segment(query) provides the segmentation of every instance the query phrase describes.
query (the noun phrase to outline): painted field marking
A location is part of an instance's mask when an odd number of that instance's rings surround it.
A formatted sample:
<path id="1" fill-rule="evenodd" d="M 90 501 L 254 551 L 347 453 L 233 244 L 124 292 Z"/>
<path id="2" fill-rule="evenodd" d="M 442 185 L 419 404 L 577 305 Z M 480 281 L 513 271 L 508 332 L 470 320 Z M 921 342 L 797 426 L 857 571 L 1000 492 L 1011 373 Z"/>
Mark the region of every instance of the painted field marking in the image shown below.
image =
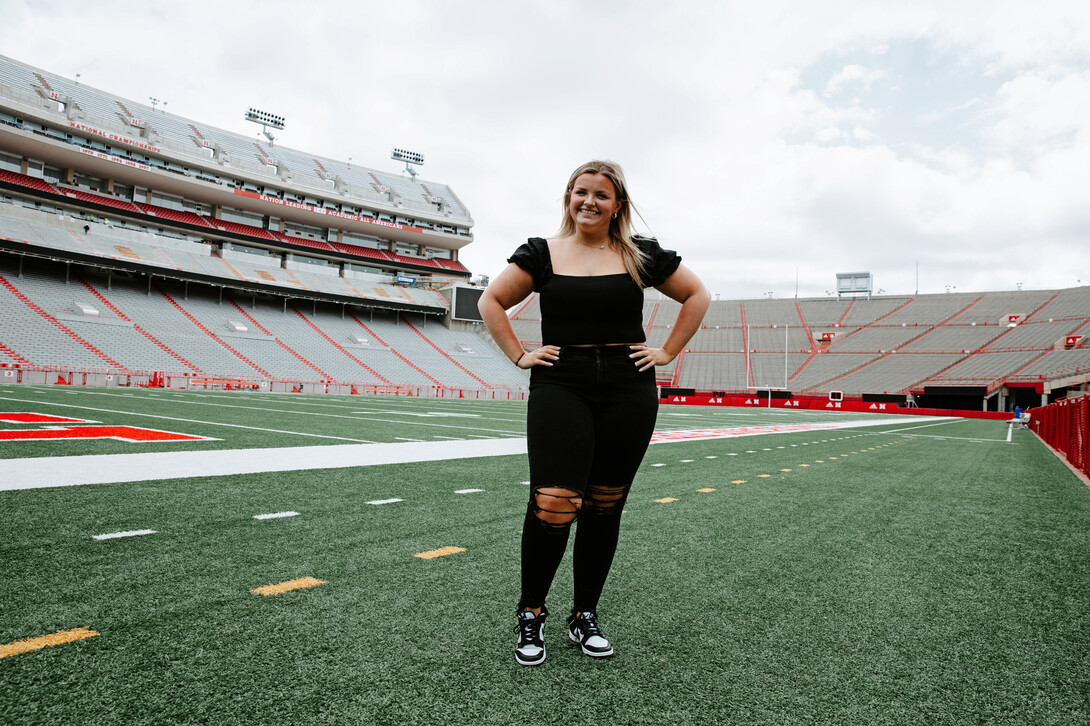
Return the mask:
<path id="1" fill-rule="evenodd" d="M 679 463 L 692 463 L 695 461 L 691 459 L 684 459 L 679 461 L 681 462 Z"/>
<path id="2" fill-rule="evenodd" d="M 454 494 L 466 494 L 482 492 L 485 490 L 477 488 L 470 488 L 468 489 L 454 490 Z"/>
<path id="3" fill-rule="evenodd" d="M 422 559 L 433 559 L 439 557 L 451 555 L 456 553 L 465 552 L 467 548 L 452 546 L 448 546 L 433 550 L 414 554 L 414 557 Z"/>
<path id="4" fill-rule="evenodd" d="M 366 502 L 367 504 L 376 505 L 383 505 L 387 504 L 401 502 L 405 500 L 398 498 L 389 498 L 391 499 L 375 500 Z"/>
<path id="5" fill-rule="evenodd" d="M 768 474 L 761 474 L 756 476 L 758 476 L 758 478 L 771 478 L 772 475 Z"/>
<path id="6" fill-rule="evenodd" d="M 273 513 L 254 515 L 253 518 L 257 520 L 261 520 L 292 517 L 297 516 L 300 514 L 294 511 L 287 511 L 283 512 Z"/>
<path id="7" fill-rule="evenodd" d="M 659 499 L 653 500 L 657 503 L 669 503 L 679 501 L 679 499 L 670 497 L 665 497 Z"/>
<path id="8" fill-rule="evenodd" d="M 713 455 L 709 456 L 706 456 L 703 458 L 708 459 L 714 459 L 718 458 L 717 456 Z"/>
<path id="9" fill-rule="evenodd" d="M 790 472 L 793 470 L 789 468 L 784 468 L 779 470 L 782 472 Z"/>
<path id="10" fill-rule="evenodd" d="M 265 596 L 277 595 L 294 590 L 313 587 L 328 583 L 310 576 L 256 588 L 250 590 L 251 593 L 258 594 Z"/>
<path id="11" fill-rule="evenodd" d="M 136 481 L 354 467 L 526 454 L 526 438 L 474 436 L 471 440 L 434 441 L 422 443 L 378 443 L 298 432 L 272 430 L 243 425 L 187 420 L 186 422 L 349 441 L 354 443 L 336 445 L 230 449 L 222 450 L 12 458 L 5 460 L 4 475 L 0 480 L 0 491 Z M 672 432 L 686 435 L 660 440 L 659 443 L 699 439 L 784 433 L 782 426 Z M 36 406 L 49 405 L 180 421 L 175 417 L 161 416 L 46 402 L 29 401 Z M 875 426 L 874 422 L 848 421 L 829 425 L 836 427 Z"/>
<path id="12" fill-rule="evenodd" d="M 31 430 L 10 430 L 0 431 L 0 441 L 43 441 L 110 439 L 130 443 L 199 441 L 219 441 L 215 438 L 130 426 L 85 425 L 83 426 L 60 426 Z"/>
<path id="13" fill-rule="evenodd" d="M 714 488 L 710 488 L 707 487 L 696 490 L 696 491 L 702 493 L 708 493 L 716 491 L 716 489 Z"/>
<path id="14" fill-rule="evenodd" d="M 663 467 L 667 465 L 664 463 L 655 463 L 650 465 L 653 467 Z"/>
<path id="15" fill-rule="evenodd" d="M 383 419 L 379 418 L 361 418 L 360 416 L 296 410 L 275 409 L 264 407 L 197 401 L 178 400 L 176 403 L 238 409 L 250 409 L 267 413 L 282 413 L 330 418 L 339 418 L 357 421 L 372 421 L 384 423 L 393 423 L 406 425 L 451 428 L 462 430 L 466 429 L 490 431 L 497 433 L 507 433 L 502 430 L 485 429 L 478 425 L 471 427 L 412 421 Z M 116 394 L 100 392 L 82 391 L 83 395 L 93 395 L 117 397 L 123 397 Z M 382 413 L 383 415 L 401 413 L 395 410 Z M 270 399 L 281 403 L 288 399 Z M 317 404 L 306 402 L 300 402 L 310 405 Z M 495 419 L 503 423 L 502 419 Z"/>
<path id="16" fill-rule="evenodd" d="M 420 443 L 425 441 L 417 438 L 402 437 L 392 437 L 396 440 Z"/>
<path id="17" fill-rule="evenodd" d="M 742 484 L 747 483 L 747 480 L 732 480 L 731 483 L 734 484 Z"/>
<path id="18" fill-rule="evenodd" d="M 529 481 L 521 481 L 520 484 L 526 486 L 530 486 L 531 482 Z"/>
<path id="19" fill-rule="evenodd" d="M 804 468 L 811 466 L 808 464 L 800 464 L 797 466 Z"/>
<path id="20" fill-rule="evenodd" d="M 11 398 L 0 398 L 0 400 L 8 400 L 23 403 L 33 403 L 37 405 L 49 405 L 122 415 L 143 417 L 214 426 L 218 426 L 285 434 L 353 442 L 358 443 L 375 443 L 370 441 L 350 438 L 274 429 L 211 421 L 185 419 L 173 416 L 168 416 L 107 409 L 50 402 L 34 402 Z"/>
<path id="21" fill-rule="evenodd" d="M 61 631 L 47 635 L 34 637 L 6 644 L 0 646 L 0 659 L 19 654 L 93 637 L 98 636 L 97 632 L 82 627 L 66 631 Z"/>
<path id="22" fill-rule="evenodd" d="M 140 530 L 124 531 L 92 536 L 94 540 L 103 540 L 148 535 L 157 533 L 155 530 L 147 529 Z"/>
<path id="23" fill-rule="evenodd" d="M 20 424 L 47 423 L 101 423 L 97 421 L 27 412 L 10 412 L 8 413 L 0 413 L 0 422 Z"/>

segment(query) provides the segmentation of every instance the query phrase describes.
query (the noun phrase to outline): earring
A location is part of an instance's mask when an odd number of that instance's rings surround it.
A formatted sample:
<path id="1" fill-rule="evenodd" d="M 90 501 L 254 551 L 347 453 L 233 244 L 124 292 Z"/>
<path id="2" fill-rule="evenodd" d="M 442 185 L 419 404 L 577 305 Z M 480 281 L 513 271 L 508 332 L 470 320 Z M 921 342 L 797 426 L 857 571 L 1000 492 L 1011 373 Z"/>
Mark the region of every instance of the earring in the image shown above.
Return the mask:
<path id="1" fill-rule="evenodd" d="M 618 213 L 613 213 L 612 215 L 612 219 L 616 219 L 618 215 L 616 214 Z"/>

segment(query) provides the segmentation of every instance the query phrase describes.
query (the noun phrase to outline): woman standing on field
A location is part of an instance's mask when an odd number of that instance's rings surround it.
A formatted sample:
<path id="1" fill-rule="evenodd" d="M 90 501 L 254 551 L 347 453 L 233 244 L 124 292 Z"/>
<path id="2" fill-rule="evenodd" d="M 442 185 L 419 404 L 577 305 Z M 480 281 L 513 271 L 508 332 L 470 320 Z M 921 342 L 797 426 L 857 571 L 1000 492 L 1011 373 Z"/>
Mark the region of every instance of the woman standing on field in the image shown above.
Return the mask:
<path id="1" fill-rule="evenodd" d="M 654 430 L 658 401 L 654 367 L 666 365 L 675 359 L 699 327 L 711 299 L 699 278 L 682 264 L 677 253 L 662 249 L 656 240 L 631 234 L 633 209 L 619 164 L 594 160 L 577 168 L 569 179 L 564 196 L 564 219 L 556 238 L 532 238 L 516 250 L 505 269 L 483 293 L 478 307 L 496 343 L 518 367 L 531 370 L 527 426 L 531 489 L 522 536 L 521 596 L 517 609 L 515 660 L 522 665 L 537 665 L 545 661 L 543 627 L 548 614 L 545 599 L 567 545 L 571 524 L 578 519 L 573 555 L 574 603 L 568 622 L 569 636 L 590 657 L 608 657 L 615 651 L 598 626 L 597 607 L 617 547 L 620 516 L 630 488 Z M 644 289 L 652 286 L 683 305 L 663 347 L 647 347 L 642 320 Z M 536 291 L 540 296 L 543 347 L 526 352 L 517 338 L 505 312 Z"/>

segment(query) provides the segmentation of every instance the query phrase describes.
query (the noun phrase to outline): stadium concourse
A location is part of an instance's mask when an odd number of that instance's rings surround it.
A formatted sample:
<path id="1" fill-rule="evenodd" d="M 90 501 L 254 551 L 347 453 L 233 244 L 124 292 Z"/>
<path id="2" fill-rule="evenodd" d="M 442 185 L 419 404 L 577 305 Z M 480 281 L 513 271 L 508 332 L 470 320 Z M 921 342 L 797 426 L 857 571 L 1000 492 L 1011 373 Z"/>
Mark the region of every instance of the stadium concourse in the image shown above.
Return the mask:
<path id="1" fill-rule="evenodd" d="M 488 340 L 474 305 L 480 292 L 457 253 L 472 241 L 472 216 L 446 184 L 390 173 L 279 146 L 179 117 L 0 56 L 0 365 L 5 383 L 172 387 L 522 399 L 528 380 Z M 687 350 L 657 374 L 665 398 L 698 394 L 718 404 L 805 406 L 834 399 L 889 408 L 934 408 L 997 412 L 1034 406 L 1087 390 L 1090 379 L 1090 286 L 1070 289 L 845 298 L 717 300 Z M 651 346 L 664 341 L 677 304 L 649 290 L 643 319 Z M 527 347 L 540 344 L 540 310 L 534 296 L 511 313 L 515 329 Z"/>

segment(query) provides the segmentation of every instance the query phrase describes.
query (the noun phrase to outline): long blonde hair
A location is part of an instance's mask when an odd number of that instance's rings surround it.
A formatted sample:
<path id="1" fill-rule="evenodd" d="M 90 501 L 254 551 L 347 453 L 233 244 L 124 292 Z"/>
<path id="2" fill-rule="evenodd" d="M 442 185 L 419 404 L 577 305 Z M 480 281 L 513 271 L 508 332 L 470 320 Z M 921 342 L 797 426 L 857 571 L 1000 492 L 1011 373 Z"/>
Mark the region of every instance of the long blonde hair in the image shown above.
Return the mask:
<path id="1" fill-rule="evenodd" d="M 620 252 L 627 272 L 640 288 L 644 287 L 642 276 L 647 270 L 647 257 L 633 241 L 632 226 L 632 213 L 638 214 L 630 200 L 623 172 L 619 164 L 610 161 L 594 160 L 581 165 L 573 172 L 568 181 L 563 200 L 564 215 L 558 236 L 573 236 L 576 232 L 576 224 L 570 213 L 569 205 L 574 184 L 577 178 L 584 174 L 600 174 L 608 178 L 613 185 L 620 208 L 610 224 L 610 245 Z"/>

